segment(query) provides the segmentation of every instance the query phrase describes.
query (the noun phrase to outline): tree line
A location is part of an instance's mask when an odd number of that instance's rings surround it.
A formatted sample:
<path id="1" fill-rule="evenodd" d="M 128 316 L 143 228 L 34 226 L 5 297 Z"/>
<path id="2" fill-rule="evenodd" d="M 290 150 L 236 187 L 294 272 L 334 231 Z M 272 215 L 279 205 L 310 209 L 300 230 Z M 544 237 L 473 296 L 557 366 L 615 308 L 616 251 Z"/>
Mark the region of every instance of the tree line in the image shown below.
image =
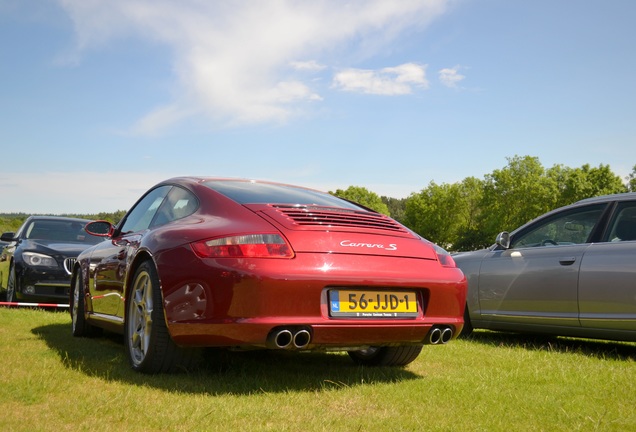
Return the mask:
<path id="1" fill-rule="evenodd" d="M 578 168 L 571 168 L 560 164 L 546 169 L 535 156 L 515 156 L 507 159 L 507 165 L 488 174 L 482 179 L 470 177 L 453 184 L 431 182 L 422 190 L 402 199 L 381 196 L 361 186 L 351 186 L 344 190 L 339 189 L 331 193 L 392 217 L 429 240 L 451 251 L 467 251 L 486 247 L 494 243 L 495 236 L 502 231 L 510 231 L 550 210 L 590 197 L 615 193 L 636 192 L 636 164 L 629 176 L 624 179 L 612 172 L 608 165 L 591 166 L 586 164 Z M 0 232 L 16 231 L 29 215 L 21 213 L 0 214 Z M 93 220 L 107 220 L 115 224 L 125 215 L 126 211 L 119 210 L 111 213 L 105 212 L 94 214 L 65 214 L 61 216 L 77 217 Z"/>
<path id="2" fill-rule="evenodd" d="M 27 218 L 32 214 L 20 213 L 0 213 L 0 233 L 11 232 L 16 232 Z M 79 218 L 90 220 L 106 220 L 114 224 L 116 224 L 126 214 L 126 210 L 120 210 L 113 212 L 103 212 L 95 214 L 61 214 L 56 215 L 50 214 L 37 214 L 44 216 L 59 216 Z"/>
<path id="3" fill-rule="evenodd" d="M 352 186 L 345 190 L 336 190 L 333 194 L 359 203 L 374 210 L 392 217 L 419 234 L 451 251 L 465 251 L 483 248 L 493 244 L 498 232 L 510 231 L 551 210 L 583 199 L 601 195 L 629 192 L 636 192 L 636 164 L 630 175 L 624 179 L 612 172 L 608 164 L 591 167 L 588 163 L 578 168 L 571 168 L 560 164 L 546 169 L 535 156 L 515 156 L 507 159 L 507 165 L 488 174 L 482 179 L 470 177 L 453 184 L 430 182 L 427 187 L 402 200 L 378 195 L 362 187 Z"/>

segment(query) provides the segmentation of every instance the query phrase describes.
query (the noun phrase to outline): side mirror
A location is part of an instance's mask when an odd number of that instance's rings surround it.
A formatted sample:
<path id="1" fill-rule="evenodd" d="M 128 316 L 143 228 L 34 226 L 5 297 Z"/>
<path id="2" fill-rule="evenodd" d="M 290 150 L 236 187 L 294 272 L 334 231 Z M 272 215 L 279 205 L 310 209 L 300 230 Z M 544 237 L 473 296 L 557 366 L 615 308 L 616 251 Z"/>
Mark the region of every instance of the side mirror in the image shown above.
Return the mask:
<path id="1" fill-rule="evenodd" d="M 0 241 L 11 242 L 16 240 L 14 237 L 15 233 L 13 232 L 4 232 L 0 237 Z"/>
<path id="2" fill-rule="evenodd" d="M 504 232 L 499 233 L 496 238 L 496 244 L 502 248 L 505 249 L 509 249 L 510 247 L 510 235 L 509 233 L 504 231 Z"/>
<path id="3" fill-rule="evenodd" d="M 89 234 L 100 237 L 110 237 L 114 230 L 113 226 L 110 222 L 106 221 L 94 221 L 89 223 L 85 226 L 84 230 Z"/>

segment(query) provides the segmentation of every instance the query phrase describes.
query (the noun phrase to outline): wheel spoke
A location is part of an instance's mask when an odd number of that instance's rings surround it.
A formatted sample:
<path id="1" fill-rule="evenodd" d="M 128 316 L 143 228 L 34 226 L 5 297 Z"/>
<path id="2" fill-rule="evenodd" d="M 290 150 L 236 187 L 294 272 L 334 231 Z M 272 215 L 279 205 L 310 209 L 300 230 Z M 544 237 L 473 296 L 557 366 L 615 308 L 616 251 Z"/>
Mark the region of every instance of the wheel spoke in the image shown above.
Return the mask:
<path id="1" fill-rule="evenodd" d="M 147 355 L 150 343 L 150 338 L 152 330 L 152 310 L 153 306 L 152 299 L 152 283 L 147 273 L 142 273 L 136 280 L 129 310 L 131 314 L 129 328 L 130 346 L 132 357 L 136 363 L 141 363 Z"/>

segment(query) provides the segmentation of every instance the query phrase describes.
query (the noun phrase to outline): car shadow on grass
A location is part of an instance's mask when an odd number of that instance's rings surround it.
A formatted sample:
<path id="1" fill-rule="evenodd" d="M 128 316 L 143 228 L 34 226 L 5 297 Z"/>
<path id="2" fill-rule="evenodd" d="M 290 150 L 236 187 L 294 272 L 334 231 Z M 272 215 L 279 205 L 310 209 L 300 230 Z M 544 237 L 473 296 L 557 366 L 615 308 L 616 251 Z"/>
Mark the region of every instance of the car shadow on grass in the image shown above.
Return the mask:
<path id="1" fill-rule="evenodd" d="M 222 350 L 204 350 L 201 365 L 194 369 L 174 374 L 147 375 L 135 372 L 130 368 L 125 352 L 122 336 L 109 333 L 93 338 L 76 338 L 71 336 L 69 325 L 52 324 L 34 328 L 32 332 L 46 343 L 49 348 L 55 351 L 64 367 L 108 381 L 117 381 L 158 388 L 166 391 L 207 394 L 247 394 L 298 391 L 320 391 L 349 388 L 353 386 L 396 383 L 422 378 L 406 369 L 395 367 L 364 367 L 355 365 L 347 354 L 339 353 L 271 351 L 265 350 L 230 352 Z"/>
<path id="2" fill-rule="evenodd" d="M 636 361 L 636 343 L 564 337 L 516 333 L 498 332 L 486 330 L 476 330 L 469 336 L 463 338 L 483 344 L 505 347 L 518 347 L 530 350 L 538 350 L 562 353 L 572 353 L 581 354 L 604 360 Z"/>

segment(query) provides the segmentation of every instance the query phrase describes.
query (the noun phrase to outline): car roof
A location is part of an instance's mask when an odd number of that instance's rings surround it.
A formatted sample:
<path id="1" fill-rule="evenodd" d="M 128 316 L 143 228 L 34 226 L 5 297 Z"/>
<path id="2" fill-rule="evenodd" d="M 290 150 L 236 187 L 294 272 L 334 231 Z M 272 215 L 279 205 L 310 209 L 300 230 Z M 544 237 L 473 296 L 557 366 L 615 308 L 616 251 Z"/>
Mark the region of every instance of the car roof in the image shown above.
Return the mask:
<path id="1" fill-rule="evenodd" d="M 42 220 L 59 221 L 80 222 L 84 222 L 88 223 L 92 220 L 87 219 L 70 217 L 58 216 L 48 216 L 38 215 L 28 216 L 28 220 Z"/>
<path id="2" fill-rule="evenodd" d="M 636 200 L 636 192 L 628 192 L 630 193 L 613 194 L 605 195 L 583 199 L 568 205 L 563 206 L 549 211 L 519 226 L 509 233 L 515 234 L 540 219 L 543 219 L 565 210 L 579 207 L 583 205 L 587 205 L 597 203 L 606 203 L 614 201 L 619 201 Z"/>
<path id="3" fill-rule="evenodd" d="M 241 178 L 205 176 L 180 176 L 167 179 L 159 183 L 161 184 L 180 183 L 203 183 L 212 181 L 217 182 L 241 182 L 248 183 L 267 184 L 292 187 L 301 189 L 314 190 L 325 193 L 326 192 L 299 185 L 278 182 L 276 181 L 263 180 L 248 178 Z"/>
<path id="4" fill-rule="evenodd" d="M 604 195 L 585 199 L 578 201 L 574 204 L 586 204 L 598 202 L 619 201 L 632 200 L 636 200 L 636 192 L 630 192 L 628 193 Z"/>

